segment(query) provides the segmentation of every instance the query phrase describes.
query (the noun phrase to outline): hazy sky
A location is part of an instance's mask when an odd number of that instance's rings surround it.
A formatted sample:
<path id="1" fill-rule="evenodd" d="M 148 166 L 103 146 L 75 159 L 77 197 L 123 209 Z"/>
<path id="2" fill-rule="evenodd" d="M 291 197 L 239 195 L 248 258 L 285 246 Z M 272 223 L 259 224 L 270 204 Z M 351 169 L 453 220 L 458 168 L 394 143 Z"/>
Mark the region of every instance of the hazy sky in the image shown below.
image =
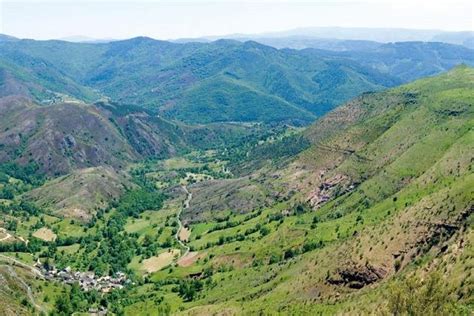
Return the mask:
<path id="1" fill-rule="evenodd" d="M 130 1 L 104 0 L 87 1 L 71 0 L 51 0 L 47 1 L 31 0 L 0 0 L 0 32 L 24 38 L 47 39 L 81 35 L 96 38 L 125 38 L 142 35 L 163 39 L 239 33 L 255 33 L 284 30 L 299 27 L 322 26 L 371 27 L 393 27 L 453 30 L 474 30 L 473 19 L 474 1 L 464 0 L 439 1 L 435 0 L 332 0 L 294 0 L 226 0 L 214 1 L 198 0 L 190 1 L 152 0 Z"/>

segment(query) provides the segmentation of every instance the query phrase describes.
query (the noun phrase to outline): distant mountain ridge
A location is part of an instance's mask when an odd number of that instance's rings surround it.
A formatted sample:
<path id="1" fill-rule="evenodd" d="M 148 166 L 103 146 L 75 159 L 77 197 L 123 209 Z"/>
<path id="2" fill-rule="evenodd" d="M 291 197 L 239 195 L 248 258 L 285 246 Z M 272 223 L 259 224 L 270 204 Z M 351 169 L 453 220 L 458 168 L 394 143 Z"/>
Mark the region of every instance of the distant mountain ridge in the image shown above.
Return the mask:
<path id="1" fill-rule="evenodd" d="M 317 51 L 325 56 L 340 57 L 351 59 L 365 66 L 376 69 L 382 73 L 390 74 L 400 79 L 404 82 L 412 81 L 424 77 L 438 74 L 440 69 L 450 69 L 455 66 L 464 63 L 472 65 L 474 51 L 465 47 L 437 42 L 396 42 L 394 43 L 389 43 L 367 49 L 329 53 Z"/>
<path id="2" fill-rule="evenodd" d="M 340 27 L 307 27 L 305 28 L 298 28 L 279 32 L 275 32 L 256 34 L 232 34 L 221 36 L 215 36 L 205 37 L 201 40 L 214 40 L 218 38 L 224 38 L 240 40 L 254 40 L 271 46 L 293 48 L 325 48 L 320 46 L 329 40 L 334 42 L 355 41 L 365 41 L 383 43 L 413 41 L 436 42 L 442 42 L 450 44 L 462 45 L 473 49 L 474 31 L 452 31 L 412 29 L 398 28 Z"/>
<path id="3" fill-rule="evenodd" d="M 313 120 L 316 114 L 323 113 L 340 103 L 364 91 L 381 89 L 398 83 L 398 79 L 382 75 L 353 63 L 338 70 L 353 78 L 349 82 L 341 82 L 330 88 L 322 88 L 313 80 L 325 69 L 338 68 L 336 60 L 324 60 L 315 55 L 309 58 L 296 51 L 282 51 L 253 42 L 240 43 L 236 41 L 222 40 L 207 44 L 196 43 L 178 44 L 142 37 L 129 40 L 98 44 L 72 43 L 57 41 L 46 41 L 42 42 L 27 40 L 3 43 L 0 55 L 0 62 L 17 82 L 24 82 L 30 76 L 29 82 L 39 83 L 50 91 L 57 92 L 90 102 L 104 95 L 120 103 L 140 104 L 170 118 L 175 118 L 191 123 L 205 123 L 219 121 L 291 121 L 307 123 Z M 34 95 L 40 100 L 45 91 L 35 91 Z M 337 87 L 344 89 L 335 94 Z M 44 72 L 51 72 L 47 77 Z"/>
<path id="4" fill-rule="evenodd" d="M 50 104 L 62 100 L 77 100 L 89 103 L 108 98 L 118 104 L 133 104 L 142 106 L 169 119 L 192 123 L 231 122 L 235 121 L 254 122 L 288 122 L 294 124 L 307 124 L 336 106 L 364 92 L 381 90 L 411 80 L 445 71 L 460 63 L 474 64 L 474 55 L 465 47 L 439 43 L 401 43 L 380 45 L 372 42 L 351 42 L 341 53 L 325 50 L 305 50 L 277 49 L 252 41 L 220 40 L 208 43 L 177 43 L 155 40 L 144 36 L 131 39 L 106 43 L 73 43 L 62 41 L 42 41 L 26 40 L 0 41 L 0 68 L 3 78 L 0 88 L 0 94 L 18 93 L 27 95 L 42 103 Z M 367 62 L 367 57 L 378 62 Z"/>
<path id="5" fill-rule="evenodd" d="M 18 38 L 4 34 L 0 34 L 0 42 L 3 41 L 12 41 L 19 40 Z"/>

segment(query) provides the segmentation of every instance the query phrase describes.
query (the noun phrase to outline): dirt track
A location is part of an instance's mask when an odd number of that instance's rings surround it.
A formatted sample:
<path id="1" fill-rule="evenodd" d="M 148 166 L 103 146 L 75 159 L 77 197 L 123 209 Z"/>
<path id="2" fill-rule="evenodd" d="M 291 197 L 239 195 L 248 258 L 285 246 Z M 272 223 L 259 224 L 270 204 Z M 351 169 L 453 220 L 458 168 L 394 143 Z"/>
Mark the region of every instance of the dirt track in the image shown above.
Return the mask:
<path id="1" fill-rule="evenodd" d="M 183 226 L 180 217 L 182 213 L 183 210 L 189 208 L 190 202 L 192 198 L 192 193 L 188 191 L 187 187 L 186 186 L 182 186 L 182 187 L 187 194 L 187 197 L 183 204 L 183 206 L 179 211 L 177 214 L 177 219 L 179 227 L 175 235 L 175 238 L 180 245 L 184 248 L 185 248 L 185 252 L 183 254 L 177 261 L 184 257 L 188 254 L 190 250 L 189 246 L 188 246 L 179 238 L 180 232 L 183 228 Z"/>

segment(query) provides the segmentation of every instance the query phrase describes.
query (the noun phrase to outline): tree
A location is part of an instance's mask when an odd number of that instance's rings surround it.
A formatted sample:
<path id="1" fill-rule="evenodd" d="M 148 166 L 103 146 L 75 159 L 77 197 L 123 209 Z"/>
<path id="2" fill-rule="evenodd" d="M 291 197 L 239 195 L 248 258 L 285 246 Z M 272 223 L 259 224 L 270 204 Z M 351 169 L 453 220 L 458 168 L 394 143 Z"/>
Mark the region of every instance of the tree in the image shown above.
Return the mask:
<path id="1" fill-rule="evenodd" d="M 59 296 L 55 303 L 55 309 L 58 315 L 71 315 L 73 311 L 69 296 L 66 292 L 65 294 Z"/>
<path id="2" fill-rule="evenodd" d="M 18 222 L 15 220 L 10 220 L 6 222 L 6 229 L 12 231 L 16 231 Z"/>
<path id="3" fill-rule="evenodd" d="M 281 256 L 274 254 L 273 253 L 270 257 L 269 262 L 269 264 L 272 264 L 277 263 L 281 261 Z"/>
<path id="4" fill-rule="evenodd" d="M 262 226 L 260 229 L 260 233 L 262 237 L 268 235 L 270 232 L 270 228 L 266 227 L 267 226 Z"/>
<path id="5" fill-rule="evenodd" d="M 285 251 L 284 253 L 284 257 L 285 261 L 287 259 L 293 258 L 295 255 L 295 253 L 293 249 L 289 249 Z"/>
<path id="6" fill-rule="evenodd" d="M 186 301 L 192 301 L 195 297 L 198 292 L 202 290 L 203 286 L 202 282 L 199 280 L 184 280 L 179 283 L 179 285 L 177 291 L 179 295 L 180 296 Z"/>

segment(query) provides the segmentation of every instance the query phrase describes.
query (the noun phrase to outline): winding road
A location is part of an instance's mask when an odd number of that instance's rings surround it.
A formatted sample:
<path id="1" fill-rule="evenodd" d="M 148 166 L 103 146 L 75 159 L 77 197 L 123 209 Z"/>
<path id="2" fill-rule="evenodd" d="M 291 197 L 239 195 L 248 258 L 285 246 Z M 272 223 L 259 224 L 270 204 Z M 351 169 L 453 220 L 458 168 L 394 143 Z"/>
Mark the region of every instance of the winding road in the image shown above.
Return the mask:
<path id="1" fill-rule="evenodd" d="M 190 202 L 192 198 L 192 193 L 190 192 L 189 191 L 185 185 L 182 186 L 182 187 L 184 191 L 185 191 L 187 195 L 186 199 L 183 204 L 183 206 L 179 211 L 177 214 L 177 221 L 179 226 L 177 231 L 175 234 L 175 238 L 180 245 L 184 248 L 185 248 L 185 252 L 176 260 L 176 262 L 187 255 L 190 251 L 190 247 L 180 240 L 179 235 L 179 234 L 182 228 L 183 230 L 183 225 L 180 218 L 183 210 L 189 208 Z"/>
<path id="2" fill-rule="evenodd" d="M 0 239 L 0 242 L 4 241 L 12 237 L 12 235 L 8 233 L 5 229 L 1 228 L 0 227 L 0 232 L 5 234 L 6 236 Z"/>

